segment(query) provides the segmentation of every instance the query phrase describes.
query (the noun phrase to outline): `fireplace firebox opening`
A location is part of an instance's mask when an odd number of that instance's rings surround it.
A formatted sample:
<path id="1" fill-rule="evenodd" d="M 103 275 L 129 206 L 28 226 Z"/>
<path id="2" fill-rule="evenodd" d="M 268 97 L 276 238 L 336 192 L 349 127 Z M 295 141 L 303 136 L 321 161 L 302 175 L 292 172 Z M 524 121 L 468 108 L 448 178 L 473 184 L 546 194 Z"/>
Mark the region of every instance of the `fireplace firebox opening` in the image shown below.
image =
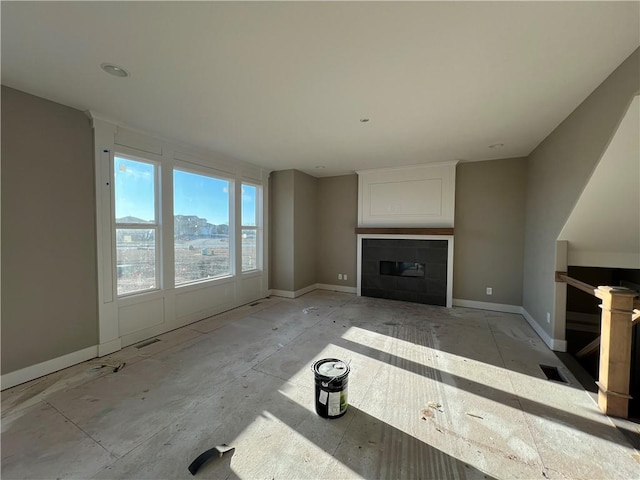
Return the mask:
<path id="1" fill-rule="evenodd" d="M 386 275 L 425 278 L 425 263 L 411 262 L 385 261 L 380 261 L 380 275 Z"/>

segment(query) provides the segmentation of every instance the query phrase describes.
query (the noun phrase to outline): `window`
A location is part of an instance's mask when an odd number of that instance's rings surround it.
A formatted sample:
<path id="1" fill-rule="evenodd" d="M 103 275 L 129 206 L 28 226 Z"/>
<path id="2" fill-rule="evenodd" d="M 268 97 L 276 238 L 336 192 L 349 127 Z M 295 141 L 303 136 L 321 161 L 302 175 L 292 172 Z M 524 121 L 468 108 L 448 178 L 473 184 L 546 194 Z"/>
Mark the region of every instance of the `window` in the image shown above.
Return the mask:
<path id="1" fill-rule="evenodd" d="M 159 236 L 159 229 L 157 201 L 157 189 L 158 169 L 155 164 L 116 156 L 114 162 L 116 245 L 116 261 L 117 295 L 124 295 L 158 288 L 158 249 L 156 240 Z"/>
<path id="2" fill-rule="evenodd" d="M 242 206 L 241 214 L 242 232 L 242 271 L 254 270 L 258 268 L 258 213 L 259 189 L 255 186 L 246 184 L 242 184 L 242 196 L 241 200 Z"/>
<path id="3" fill-rule="evenodd" d="M 174 241 L 175 263 L 175 284 L 178 285 L 232 274 L 232 246 L 233 238 L 230 234 L 230 214 L 231 182 L 221 178 L 175 169 L 174 174 Z"/>

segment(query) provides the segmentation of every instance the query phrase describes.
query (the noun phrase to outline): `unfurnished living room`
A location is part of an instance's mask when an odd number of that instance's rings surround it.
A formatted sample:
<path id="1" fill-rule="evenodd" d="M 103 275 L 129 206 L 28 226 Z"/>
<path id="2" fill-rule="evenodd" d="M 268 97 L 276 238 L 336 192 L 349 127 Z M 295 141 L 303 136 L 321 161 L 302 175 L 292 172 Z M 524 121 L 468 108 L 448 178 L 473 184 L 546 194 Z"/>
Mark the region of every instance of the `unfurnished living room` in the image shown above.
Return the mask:
<path id="1" fill-rule="evenodd" d="M 3 479 L 632 479 L 640 475 L 640 2 L 268 2 L 57 2 L 1 1 L 1 475 Z"/>

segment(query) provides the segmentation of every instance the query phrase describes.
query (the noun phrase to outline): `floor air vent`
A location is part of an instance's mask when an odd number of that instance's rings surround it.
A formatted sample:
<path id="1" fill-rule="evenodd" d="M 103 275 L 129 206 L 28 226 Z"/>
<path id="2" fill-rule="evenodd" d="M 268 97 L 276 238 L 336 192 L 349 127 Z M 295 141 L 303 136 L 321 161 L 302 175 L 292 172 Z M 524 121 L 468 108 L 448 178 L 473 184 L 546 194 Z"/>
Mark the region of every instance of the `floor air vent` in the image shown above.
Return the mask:
<path id="1" fill-rule="evenodd" d="M 563 383 L 569 383 L 560 373 L 557 367 L 553 366 L 549 366 L 540 364 L 539 366 L 549 381 L 550 380 L 555 381 Z"/>
<path id="2" fill-rule="evenodd" d="M 134 346 L 135 348 L 140 349 L 157 342 L 158 342 L 162 341 L 157 338 L 155 338 L 147 341 L 142 342 L 135 345 Z"/>

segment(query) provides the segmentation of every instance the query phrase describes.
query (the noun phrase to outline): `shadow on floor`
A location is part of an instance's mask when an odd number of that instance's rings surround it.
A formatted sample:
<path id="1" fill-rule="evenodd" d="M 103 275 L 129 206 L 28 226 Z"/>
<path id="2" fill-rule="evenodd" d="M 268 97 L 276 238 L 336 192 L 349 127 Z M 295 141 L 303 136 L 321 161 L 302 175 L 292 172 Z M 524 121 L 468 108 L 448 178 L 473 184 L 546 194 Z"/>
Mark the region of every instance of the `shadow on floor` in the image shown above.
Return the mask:
<path id="1" fill-rule="evenodd" d="M 405 359 L 389 353 L 344 339 L 340 339 L 336 344 L 342 347 L 369 357 L 378 360 L 421 376 L 443 382 L 443 374 L 453 381 L 452 385 L 468 392 L 521 410 L 526 413 L 538 416 L 545 419 L 549 419 L 557 423 L 569 426 L 574 429 L 598 438 L 606 438 L 623 446 L 628 446 L 623 437 L 615 434 L 616 428 L 612 425 L 596 422 L 568 411 L 559 409 L 541 402 L 518 396 L 512 393 L 447 372 L 442 372 L 437 369 Z"/>
<path id="2" fill-rule="evenodd" d="M 351 471 L 364 478 L 387 479 L 409 478 L 414 479 L 483 479 L 490 480 L 494 478 L 472 466 L 382 421 L 351 405 L 348 408 L 347 415 L 338 419 L 320 419 L 316 421 L 299 423 L 295 421 L 302 412 L 313 415 L 301 406 L 294 405 L 289 415 L 276 417 L 295 431 L 312 441 L 318 437 L 318 428 L 322 428 L 323 424 L 330 428 L 337 422 L 347 423 L 342 439 L 334 451 L 324 450 L 337 461 L 328 465 L 324 477 L 333 478 L 342 478 L 353 475 Z M 323 449 L 322 442 L 317 441 L 316 445 Z"/>

